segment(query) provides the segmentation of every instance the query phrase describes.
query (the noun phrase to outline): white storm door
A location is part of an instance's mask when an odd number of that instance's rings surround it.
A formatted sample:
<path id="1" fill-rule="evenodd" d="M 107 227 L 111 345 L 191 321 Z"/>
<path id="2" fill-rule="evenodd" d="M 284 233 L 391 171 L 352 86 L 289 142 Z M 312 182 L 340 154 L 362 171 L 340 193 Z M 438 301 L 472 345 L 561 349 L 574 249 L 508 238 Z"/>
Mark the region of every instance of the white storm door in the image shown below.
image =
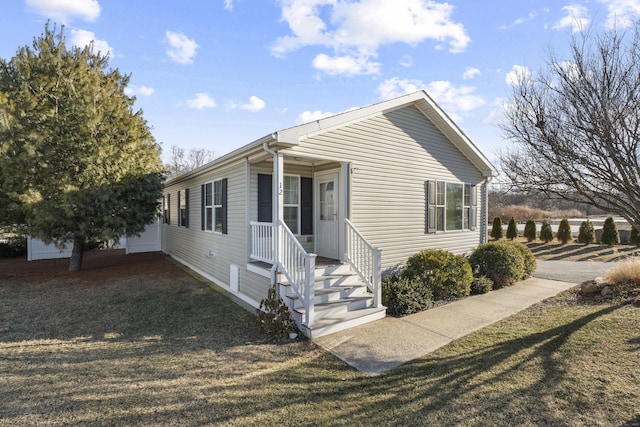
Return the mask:
<path id="1" fill-rule="evenodd" d="M 316 252 L 318 256 L 335 259 L 339 259 L 339 199 L 339 173 L 335 173 L 316 175 L 316 186 L 317 202 L 316 215 L 317 233 L 315 238 L 316 242 Z"/>

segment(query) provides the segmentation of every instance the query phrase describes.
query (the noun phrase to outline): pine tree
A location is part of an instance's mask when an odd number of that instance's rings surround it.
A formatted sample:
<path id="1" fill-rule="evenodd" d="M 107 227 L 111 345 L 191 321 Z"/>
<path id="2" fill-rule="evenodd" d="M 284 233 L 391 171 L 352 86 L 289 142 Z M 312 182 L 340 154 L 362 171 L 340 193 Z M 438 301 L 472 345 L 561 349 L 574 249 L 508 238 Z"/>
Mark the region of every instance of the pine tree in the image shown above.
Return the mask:
<path id="1" fill-rule="evenodd" d="M 504 231 L 502 225 L 502 221 L 501 217 L 495 217 L 493 221 L 492 228 L 491 233 L 490 231 L 490 236 L 496 240 L 498 240 L 504 237 Z"/>
<path id="2" fill-rule="evenodd" d="M 124 94 L 130 77 L 108 67 L 108 58 L 94 51 L 93 44 L 83 48 L 67 48 L 62 28 L 58 33 L 46 23 L 44 34 L 34 39 L 32 47 L 22 46 L 11 60 L 0 59 L 0 195 L 0 199 L 9 199 L 11 212 L 4 205 L 0 207 L 0 220 L 13 220 L 28 225 L 27 233 L 48 243 L 62 245 L 66 242 L 74 242 L 69 270 L 78 272 L 81 268 L 84 248 L 89 243 L 140 233 L 155 216 L 162 193 L 164 175 L 160 157 L 160 151 L 141 112 L 132 110 L 135 99 Z"/>
<path id="3" fill-rule="evenodd" d="M 594 243 L 596 240 L 595 232 L 594 228 L 593 223 L 588 220 L 582 222 L 579 231 L 578 242 L 586 244 Z"/>
<path id="4" fill-rule="evenodd" d="M 517 225 L 516 221 L 512 215 L 507 228 L 506 236 L 508 239 L 513 240 L 518 237 L 519 234 L 517 229 Z"/>
<path id="5" fill-rule="evenodd" d="M 541 227 L 540 235 L 540 239 L 546 243 L 553 241 L 553 232 L 551 227 L 548 221 L 544 220 Z"/>
<path id="6" fill-rule="evenodd" d="M 563 244 L 565 244 L 572 240 L 572 236 L 571 229 L 568 219 L 563 218 L 560 223 L 556 235 L 558 240 Z"/>
<path id="7" fill-rule="evenodd" d="M 608 217 L 605 221 L 603 226 L 602 233 L 600 241 L 601 244 L 612 245 L 616 245 L 620 243 L 620 237 L 614 220 L 612 217 Z"/>
<path id="8" fill-rule="evenodd" d="M 640 234 L 637 229 L 638 228 L 632 227 L 629 238 L 629 244 L 633 245 L 640 246 Z"/>
<path id="9" fill-rule="evenodd" d="M 536 234 L 537 234 L 535 221 L 530 219 L 526 222 L 523 235 L 527 240 L 529 242 L 536 240 Z"/>

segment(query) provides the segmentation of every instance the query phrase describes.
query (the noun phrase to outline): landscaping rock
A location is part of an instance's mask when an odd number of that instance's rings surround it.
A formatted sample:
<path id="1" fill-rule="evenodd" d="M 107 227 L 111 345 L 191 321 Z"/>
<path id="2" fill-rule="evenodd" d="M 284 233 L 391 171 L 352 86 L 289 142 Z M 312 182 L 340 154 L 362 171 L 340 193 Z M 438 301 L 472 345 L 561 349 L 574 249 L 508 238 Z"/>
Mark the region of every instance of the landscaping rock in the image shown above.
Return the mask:
<path id="1" fill-rule="evenodd" d="M 581 286 L 581 293 L 585 295 L 589 295 L 594 294 L 601 292 L 601 289 L 599 285 L 594 281 L 586 281 L 588 282 L 584 282 Z"/>
<path id="2" fill-rule="evenodd" d="M 605 297 L 610 297 L 614 295 L 614 293 L 613 289 L 609 286 L 604 286 L 601 291 L 601 296 L 607 298 Z"/>

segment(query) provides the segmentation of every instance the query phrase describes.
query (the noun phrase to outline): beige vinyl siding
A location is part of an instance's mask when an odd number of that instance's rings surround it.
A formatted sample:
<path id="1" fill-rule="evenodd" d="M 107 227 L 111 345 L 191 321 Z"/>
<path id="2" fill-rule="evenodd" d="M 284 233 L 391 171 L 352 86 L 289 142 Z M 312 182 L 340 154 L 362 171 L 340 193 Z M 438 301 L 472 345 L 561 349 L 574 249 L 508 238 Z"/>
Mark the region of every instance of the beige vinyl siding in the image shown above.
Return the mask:
<path id="1" fill-rule="evenodd" d="M 259 301 L 266 296 L 270 280 L 246 271 L 247 257 L 247 234 L 248 226 L 246 210 L 247 204 L 247 191 L 246 180 L 248 164 L 242 161 L 220 170 L 216 170 L 184 182 L 179 182 L 164 189 L 166 194 L 171 193 L 171 225 L 163 224 L 163 251 L 169 254 L 196 271 L 216 281 L 218 285 L 228 287 L 230 280 L 230 266 L 234 264 L 240 266 L 240 292 L 254 301 Z M 227 177 L 227 234 L 201 230 L 201 184 Z M 177 191 L 183 192 L 185 188 L 189 188 L 189 228 L 177 227 Z M 209 255 L 211 250 L 215 256 Z"/>
<path id="2" fill-rule="evenodd" d="M 389 268 L 403 263 L 411 254 L 426 248 L 440 248 L 460 254 L 471 251 L 480 241 L 480 217 L 483 207 L 478 205 L 478 228 L 474 231 L 453 231 L 426 235 L 426 181 L 437 180 L 475 185 L 478 203 L 484 200 L 481 194 L 482 175 L 460 151 L 452 145 L 436 127 L 415 107 L 407 107 L 383 114 L 306 139 L 300 145 L 289 150 L 295 155 L 326 158 L 351 162 L 351 184 L 350 217 L 353 223 L 373 245 L 383 249 L 383 267 Z"/>

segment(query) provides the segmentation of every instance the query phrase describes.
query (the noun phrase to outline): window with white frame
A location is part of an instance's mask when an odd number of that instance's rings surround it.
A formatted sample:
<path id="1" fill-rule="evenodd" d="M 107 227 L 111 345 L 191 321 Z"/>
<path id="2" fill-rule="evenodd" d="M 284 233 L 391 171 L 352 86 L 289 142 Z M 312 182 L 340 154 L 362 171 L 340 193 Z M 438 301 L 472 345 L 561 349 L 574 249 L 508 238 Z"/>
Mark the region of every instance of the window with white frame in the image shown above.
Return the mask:
<path id="1" fill-rule="evenodd" d="M 476 222 L 476 206 L 475 187 L 469 184 L 440 181 L 430 181 L 428 188 L 428 221 L 427 232 L 446 231 L 475 230 Z"/>
<path id="2" fill-rule="evenodd" d="M 213 204 L 214 218 L 213 223 L 215 232 L 222 232 L 223 222 L 223 217 L 222 213 L 223 205 L 222 180 L 221 179 L 213 182 Z"/>
<path id="3" fill-rule="evenodd" d="M 213 183 L 209 182 L 204 185 L 204 230 L 209 231 L 213 231 Z"/>
<path id="4" fill-rule="evenodd" d="M 184 227 L 188 227 L 188 215 L 189 207 L 188 209 L 189 195 L 189 190 L 185 189 L 184 191 L 178 191 L 178 205 L 179 205 L 178 225 Z"/>
<path id="5" fill-rule="evenodd" d="M 227 234 L 226 199 L 227 179 L 223 178 L 210 182 L 206 183 L 201 186 L 202 198 L 202 230 L 211 231 Z"/>
<path id="6" fill-rule="evenodd" d="M 283 213 L 283 219 L 293 234 L 299 234 L 300 206 L 300 180 L 299 176 L 291 175 L 285 175 L 283 185 L 284 190 L 283 199 L 284 208 Z"/>

